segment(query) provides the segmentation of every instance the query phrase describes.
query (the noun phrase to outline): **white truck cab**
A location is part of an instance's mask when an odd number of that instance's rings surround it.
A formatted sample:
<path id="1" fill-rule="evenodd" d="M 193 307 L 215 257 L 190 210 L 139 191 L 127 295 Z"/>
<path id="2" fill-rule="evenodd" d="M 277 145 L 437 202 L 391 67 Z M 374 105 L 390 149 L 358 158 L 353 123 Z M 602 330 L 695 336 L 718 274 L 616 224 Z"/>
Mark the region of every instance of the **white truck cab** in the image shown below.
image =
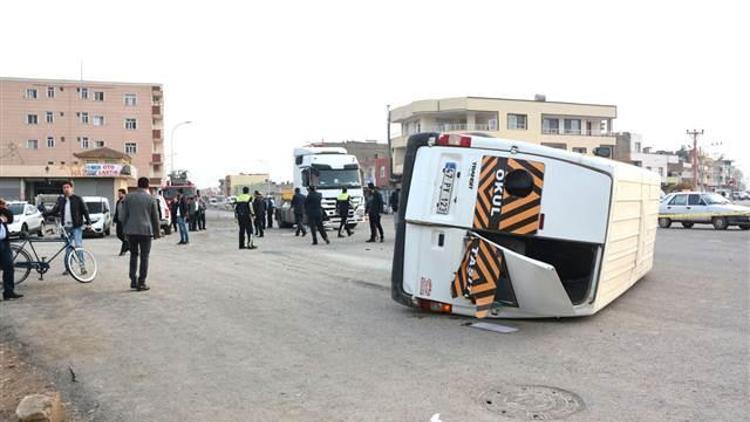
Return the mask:
<path id="1" fill-rule="evenodd" d="M 636 167 L 597 157 L 592 157 L 518 141 L 464 135 L 427 133 L 409 138 L 404 169 L 392 275 L 392 296 L 398 302 L 431 310 L 481 317 L 561 317 L 593 314 L 627 290 L 652 267 L 660 188 L 659 176 Z"/>
<path id="2" fill-rule="evenodd" d="M 352 204 L 352 208 L 349 212 L 348 220 L 350 227 L 364 221 L 364 201 L 359 164 L 355 156 L 347 153 L 346 149 L 339 147 L 303 147 L 294 149 L 294 169 L 293 182 L 295 188 L 299 188 L 303 194 L 307 194 L 307 188 L 314 185 L 323 197 L 322 206 L 329 219 L 324 224 L 331 226 L 338 226 L 340 219 L 336 210 L 336 198 L 341 192 L 342 188 L 347 188 Z M 278 216 L 282 225 L 289 227 L 294 223 L 293 213 L 288 202 L 284 202 L 279 208 Z"/>

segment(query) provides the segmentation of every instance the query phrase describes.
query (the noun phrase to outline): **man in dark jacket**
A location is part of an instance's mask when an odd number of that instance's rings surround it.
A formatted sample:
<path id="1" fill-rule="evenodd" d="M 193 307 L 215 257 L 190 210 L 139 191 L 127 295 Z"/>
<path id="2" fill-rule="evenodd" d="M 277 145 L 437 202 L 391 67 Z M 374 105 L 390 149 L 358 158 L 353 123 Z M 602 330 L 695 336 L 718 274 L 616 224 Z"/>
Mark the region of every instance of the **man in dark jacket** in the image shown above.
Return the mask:
<path id="1" fill-rule="evenodd" d="M 273 197 L 269 192 L 266 198 L 266 204 L 267 226 L 269 228 L 273 228 L 273 221 L 274 211 L 276 207 L 275 205 L 275 201 Z"/>
<path id="2" fill-rule="evenodd" d="M 304 218 L 306 196 L 300 192 L 300 188 L 295 188 L 293 197 L 291 202 L 291 206 L 293 210 L 295 221 L 296 229 L 295 236 L 299 236 L 301 232 L 303 237 L 307 234 L 303 224 Z"/>
<path id="3" fill-rule="evenodd" d="M 400 190 L 401 189 L 397 188 L 391 193 L 389 200 L 390 206 L 393 212 L 393 213 L 397 213 L 399 208 Z"/>
<path id="4" fill-rule="evenodd" d="M 378 232 L 379 234 L 381 243 L 384 241 L 383 230 L 381 223 L 381 215 L 383 208 L 383 199 L 381 194 L 377 188 L 375 187 L 373 183 L 369 183 L 368 188 L 369 196 L 366 205 L 366 212 L 367 212 L 370 224 L 371 235 L 368 243 L 376 242 Z"/>
<path id="5" fill-rule="evenodd" d="M 9 243 L 10 233 L 7 225 L 13 222 L 14 218 L 13 213 L 8 209 L 5 200 L 0 197 L 0 271 L 2 271 L 3 297 L 4 300 L 11 300 L 20 298 L 24 296 L 14 292 L 14 268 L 10 242 Z"/>
<path id="6" fill-rule="evenodd" d="M 63 191 L 63 195 L 59 197 L 54 207 L 49 212 L 44 213 L 44 217 L 53 216 L 61 218 L 61 223 L 70 238 L 73 248 L 82 248 L 82 238 L 84 221 L 87 226 L 91 224 L 88 210 L 86 205 L 82 198 L 74 194 L 73 185 L 72 181 L 65 181 L 62 187 Z M 65 262 L 67 262 L 68 257 L 72 249 L 68 249 L 66 252 Z M 80 261 L 84 260 L 82 252 L 79 256 Z"/>
<path id="7" fill-rule="evenodd" d="M 122 208 L 120 217 L 124 233 L 128 238 L 128 243 L 130 247 L 130 263 L 129 267 L 130 287 L 139 291 L 149 290 L 151 288 L 146 283 L 152 239 L 160 238 L 160 223 L 156 199 L 148 193 L 149 179 L 141 176 L 138 180 L 138 191 L 128 194 L 122 202 Z M 140 266 L 137 265 L 140 256 Z"/>
<path id="8" fill-rule="evenodd" d="M 266 205 L 265 200 L 260 192 L 256 190 L 255 193 L 255 197 L 253 201 L 253 204 L 255 216 L 254 222 L 255 228 L 255 232 L 256 236 L 260 238 L 264 237 L 264 231 L 266 223 L 265 221 L 266 211 Z"/>
<path id="9" fill-rule="evenodd" d="M 351 197 L 348 193 L 347 188 L 342 188 L 342 192 L 337 196 L 336 206 L 337 212 L 340 218 L 340 224 L 338 230 L 338 237 L 343 237 L 342 232 L 341 234 L 342 228 L 346 230 L 348 236 L 352 236 L 352 231 L 348 224 L 348 219 L 349 211 L 352 206 L 351 201 Z"/>
<path id="10" fill-rule="evenodd" d="M 323 211 L 321 203 L 322 201 L 322 195 L 318 192 L 316 190 L 314 186 L 308 186 L 308 194 L 305 200 L 304 207 L 305 205 L 305 211 L 312 236 L 312 245 L 318 245 L 316 231 L 319 231 L 321 236 L 326 243 L 326 244 L 330 244 L 330 242 L 325 231 L 323 224 Z"/>
<path id="11" fill-rule="evenodd" d="M 115 205 L 115 209 L 114 222 L 116 225 L 116 234 L 117 238 L 121 241 L 121 248 L 118 256 L 123 256 L 129 249 L 128 243 L 126 238 L 123 232 L 123 225 L 121 221 L 121 211 L 122 203 L 128 192 L 124 189 L 118 189 L 118 199 Z"/>
<path id="12" fill-rule="evenodd" d="M 179 230 L 180 238 L 178 245 L 182 245 L 189 244 L 189 237 L 186 223 L 189 213 L 189 208 L 186 200 L 183 194 L 184 193 L 183 189 L 179 189 L 177 194 L 171 205 L 171 216 L 175 219 L 178 230 Z"/>

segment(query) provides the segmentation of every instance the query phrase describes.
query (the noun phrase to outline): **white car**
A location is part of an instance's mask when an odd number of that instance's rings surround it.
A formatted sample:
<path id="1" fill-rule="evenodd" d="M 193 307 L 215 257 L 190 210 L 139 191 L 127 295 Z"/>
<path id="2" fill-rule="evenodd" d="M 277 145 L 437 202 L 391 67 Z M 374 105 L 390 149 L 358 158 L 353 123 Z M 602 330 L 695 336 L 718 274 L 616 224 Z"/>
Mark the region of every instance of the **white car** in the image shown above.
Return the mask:
<path id="1" fill-rule="evenodd" d="M 90 196 L 85 196 L 82 198 L 85 203 L 88 210 L 91 222 L 91 226 L 85 230 L 85 234 L 93 234 L 103 236 L 109 236 L 111 231 L 112 219 L 112 213 L 108 199 L 104 197 Z"/>
<path id="2" fill-rule="evenodd" d="M 701 192 L 681 192 L 667 195 L 661 202 L 658 221 L 661 228 L 669 228 L 673 222 L 680 222 L 684 228 L 691 228 L 695 223 L 712 224 L 716 230 L 723 230 L 732 225 L 738 226 L 743 230 L 750 230 L 750 207 L 733 204 L 720 194 Z"/>
<path id="3" fill-rule="evenodd" d="M 171 234 L 172 229 L 172 225 L 171 214 L 169 207 L 165 199 L 162 195 L 154 195 L 157 202 L 159 212 L 160 224 L 161 229 L 165 231 L 163 232 L 167 235 Z"/>
<path id="4" fill-rule="evenodd" d="M 44 219 L 42 214 L 37 208 L 32 205 L 22 201 L 13 201 L 8 203 L 8 207 L 14 218 L 13 223 L 7 226 L 11 236 L 18 235 L 23 233 L 27 235 L 34 233 L 40 236 L 43 236 L 43 223 Z"/>

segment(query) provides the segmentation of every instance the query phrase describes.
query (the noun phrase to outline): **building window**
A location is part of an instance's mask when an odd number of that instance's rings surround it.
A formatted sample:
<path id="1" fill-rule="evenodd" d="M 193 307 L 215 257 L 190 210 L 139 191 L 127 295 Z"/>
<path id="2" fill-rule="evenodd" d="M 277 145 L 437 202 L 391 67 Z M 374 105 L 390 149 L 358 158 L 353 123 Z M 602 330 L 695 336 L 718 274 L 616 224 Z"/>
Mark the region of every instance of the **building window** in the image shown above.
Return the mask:
<path id="1" fill-rule="evenodd" d="M 78 137 L 78 140 L 81 148 L 84 149 L 89 149 L 89 138 L 87 137 Z"/>
<path id="2" fill-rule="evenodd" d="M 46 122 L 49 123 L 53 123 L 54 121 L 54 113 L 49 111 L 47 112 L 46 113 Z"/>
<path id="3" fill-rule="evenodd" d="M 93 116 L 93 125 L 96 126 L 103 126 L 104 124 L 104 116 L 95 116 L 97 115 Z"/>
<path id="4" fill-rule="evenodd" d="M 125 94 L 124 97 L 124 102 L 126 106 L 136 106 L 137 102 L 137 98 L 136 94 Z"/>
<path id="5" fill-rule="evenodd" d="M 38 116 L 35 114 L 28 114 L 27 117 L 27 124 L 31 125 L 35 125 L 38 124 Z"/>
<path id="6" fill-rule="evenodd" d="M 564 126 L 565 134 L 581 135 L 581 119 L 564 119 Z"/>
<path id="7" fill-rule="evenodd" d="M 88 112 L 81 112 L 80 115 L 81 123 L 84 124 L 89 124 L 89 117 Z"/>
<path id="8" fill-rule="evenodd" d="M 103 148 L 105 146 L 105 142 L 100 140 L 99 141 L 95 141 L 95 147 L 98 148 Z"/>
<path id="9" fill-rule="evenodd" d="M 527 115 L 523 114 L 508 114 L 507 117 L 508 129 L 514 129 L 527 130 Z"/>
<path id="10" fill-rule="evenodd" d="M 47 89 L 47 97 L 50 98 L 54 98 L 55 96 L 55 91 L 54 87 L 50 86 Z"/>
<path id="11" fill-rule="evenodd" d="M 37 89 L 33 88 L 30 88 L 26 89 L 26 98 L 31 99 L 37 99 L 38 94 Z"/>
<path id="12" fill-rule="evenodd" d="M 125 143 L 125 153 L 131 155 L 135 155 L 137 152 L 137 147 L 136 143 L 128 142 L 129 143 Z"/>
<path id="13" fill-rule="evenodd" d="M 94 101 L 104 101 L 104 92 L 102 91 L 94 91 Z"/>
<path id="14" fill-rule="evenodd" d="M 553 118 L 544 118 L 542 124 L 542 134 L 559 134 L 559 119 Z"/>
<path id="15" fill-rule="evenodd" d="M 587 148 L 583 147 L 573 147 L 572 150 L 574 152 L 582 154 L 586 154 L 587 152 Z"/>
<path id="16" fill-rule="evenodd" d="M 125 121 L 125 128 L 130 130 L 134 130 L 137 129 L 137 123 L 135 118 L 126 118 Z"/>
<path id="17" fill-rule="evenodd" d="M 88 88 L 84 88 L 80 87 L 82 88 L 78 88 L 78 91 L 81 99 L 88 99 Z"/>
<path id="18" fill-rule="evenodd" d="M 38 140 L 27 140 L 27 144 L 26 145 L 27 149 L 30 149 L 37 150 L 39 145 L 38 144 Z"/>
<path id="19" fill-rule="evenodd" d="M 50 148 L 54 148 L 55 144 L 55 142 L 54 137 L 50 136 L 48 137 L 47 138 L 47 147 Z"/>

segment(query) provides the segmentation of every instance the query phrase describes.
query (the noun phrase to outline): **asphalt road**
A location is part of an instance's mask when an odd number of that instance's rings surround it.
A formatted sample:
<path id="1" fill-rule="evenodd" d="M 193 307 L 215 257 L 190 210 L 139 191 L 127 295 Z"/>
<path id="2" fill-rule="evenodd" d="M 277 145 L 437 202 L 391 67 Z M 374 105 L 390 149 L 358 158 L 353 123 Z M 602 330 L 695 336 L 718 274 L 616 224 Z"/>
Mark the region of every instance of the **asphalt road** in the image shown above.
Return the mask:
<path id="1" fill-rule="evenodd" d="M 128 290 L 127 259 L 115 256 L 119 246 L 115 238 L 84 241 L 98 257 L 101 273 L 93 284 L 83 285 L 60 275 L 61 263 L 42 282 L 32 278 L 18 288 L 25 299 L 0 305 L 0 328 L 17 342 L 35 363 L 50 370 L 63 390 L 91 420 L 118 421 L 356 420 L 427 421 L 438 412 L 443 422 L 511 420 L 487 409 L 483 393 L 512 385 L 552 386 L 578 394 L 586 407 L 566 421 L 744 420 L 748 414 L 750 353 L 748 341 L 749 231 L 676 228 L 658 231 L 656 266 L 642 281 L 606 309 L 592 317 L 563 320 L 502 321 L 520 330 L 509 335 L 485 332 L 462 325 L 472 319 L 423 313 L 392 302 L 388 291 L 393 240 L 392 220 L 385 219 L 387 243 L 368 245 L 363 227 L 353 237 L 314 247 L 285 230 L 271 229 L 255 251 L 238 250 L 234 226 L 226 213 L 211 213 L 208 232 L 191 233 L 192 246 L 177 247 L 175 234 L 154 244 L 149 292 L 136 293 Z M 70 382 L 69 366 L 77 374 L 77 383 Z"/>

